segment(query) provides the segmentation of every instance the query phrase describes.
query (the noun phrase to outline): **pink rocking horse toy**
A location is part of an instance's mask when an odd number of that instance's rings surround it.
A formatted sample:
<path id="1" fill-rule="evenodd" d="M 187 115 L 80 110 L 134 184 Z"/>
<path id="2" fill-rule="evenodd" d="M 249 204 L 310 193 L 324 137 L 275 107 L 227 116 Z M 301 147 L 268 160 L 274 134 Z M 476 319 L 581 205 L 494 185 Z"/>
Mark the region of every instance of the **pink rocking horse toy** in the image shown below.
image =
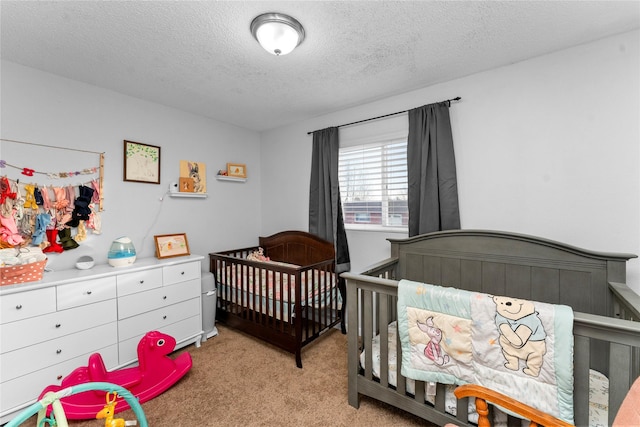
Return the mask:
<path id="1" fill-rule="evenodd" d="M 50 391 L 56 391 L 79 384 L 91 382 L 108 382 L 118 385 L 127 389 L 142 403 L 152 399 L 168 389 L 186 374 L 192 368 L 192 360 L 190 354 L 186 351 L 173 360 L 168 356 L 175 348 L 176 340 L 169 335 L 156 331 L 150 331 L 140 341 L 137 348 L 139 366 L 107 371 L 100 353 L 90 355 L 88 365 L 76 369 L 63 379 L 60 386 L 50 385 L 41 392 L 40 398 Z M 69 419 L 85 419 L 94 418 L 104 407 L 104 394 L 96 392 L 85 392 L 60 399 L 63 408 Z M 129 404 L 125 400 L 119 401 L 120 405 L 114 412 L 120 412 L 130 408 Z"/>

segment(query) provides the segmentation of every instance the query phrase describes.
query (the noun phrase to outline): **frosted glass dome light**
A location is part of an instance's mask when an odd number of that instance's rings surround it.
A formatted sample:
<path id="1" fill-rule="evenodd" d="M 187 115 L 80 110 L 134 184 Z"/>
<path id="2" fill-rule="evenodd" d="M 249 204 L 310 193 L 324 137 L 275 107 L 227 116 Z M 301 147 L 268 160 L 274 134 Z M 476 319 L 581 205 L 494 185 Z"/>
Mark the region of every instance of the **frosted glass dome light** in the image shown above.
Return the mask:
<path id="1" fill-rule="evenodd" d="M 267 52 L 277 56 L 286 55 L 292 51 L 304 40 L 305 34 L 304 29 L 300 23 L 295 19 L 287 15 L 278 13 L 268 13 L 257 16 L 249 26 L 254 37 Z"/>
<path id="2" fill-rule="evenodd" d="M 112 242 L 108 254 L 108 262 L 111 266 L 120 267 L 130 265 L 134 263 L 136 259 L 136 253 L 135 248 L 130 238 L 126 237 L 120 237 Z"/>

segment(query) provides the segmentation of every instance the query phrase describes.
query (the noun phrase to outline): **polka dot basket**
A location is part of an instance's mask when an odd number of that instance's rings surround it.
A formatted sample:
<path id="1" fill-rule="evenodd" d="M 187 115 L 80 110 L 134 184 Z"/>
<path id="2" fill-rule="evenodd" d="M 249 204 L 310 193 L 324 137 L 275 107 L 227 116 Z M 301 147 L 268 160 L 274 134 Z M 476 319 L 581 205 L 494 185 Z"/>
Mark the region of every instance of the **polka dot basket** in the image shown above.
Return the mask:
<path id="1" fill-rule="evenodd" d="M 43 273 L 47 260 L 45 260 L 14 266 L 8 266 L 0 268 L 0 286 L 7 285 L 38 281 L 42 279 Z"/>

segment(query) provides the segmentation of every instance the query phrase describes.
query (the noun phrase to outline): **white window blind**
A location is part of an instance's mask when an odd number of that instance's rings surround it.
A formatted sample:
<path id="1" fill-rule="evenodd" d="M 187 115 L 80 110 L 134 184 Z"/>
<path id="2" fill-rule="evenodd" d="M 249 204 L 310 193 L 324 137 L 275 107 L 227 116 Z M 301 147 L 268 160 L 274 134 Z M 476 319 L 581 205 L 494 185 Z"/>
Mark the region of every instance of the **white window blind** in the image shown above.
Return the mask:
<path id="1" fill-rule="evenodd" d="M 408 225 L 407 186 L 407 144 L 406 137 L 397 137 L 382 141 L 352 145 L 341 148 L 339 154 L 339 181 L 345 228 L 367 229 L 396 228 L 406 229 Z"/>

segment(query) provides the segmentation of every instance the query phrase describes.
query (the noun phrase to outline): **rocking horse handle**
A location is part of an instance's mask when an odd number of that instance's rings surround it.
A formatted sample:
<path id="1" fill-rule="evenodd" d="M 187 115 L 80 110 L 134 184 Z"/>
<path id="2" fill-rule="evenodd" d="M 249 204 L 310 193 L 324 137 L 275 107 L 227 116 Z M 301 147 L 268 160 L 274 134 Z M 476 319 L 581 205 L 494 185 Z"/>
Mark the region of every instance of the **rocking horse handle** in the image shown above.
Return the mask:
<path id="1" fill-rule="evenodd" d="M 117 397 L 117 392 L 113 391 L 115 392 L 107 392 L 106 395 L 106 403 L 109 405 L 113 404 L 116 401 Z M 111 398 L 110 400 L 110 396 L 113 396 L 112 400 Z"/>

